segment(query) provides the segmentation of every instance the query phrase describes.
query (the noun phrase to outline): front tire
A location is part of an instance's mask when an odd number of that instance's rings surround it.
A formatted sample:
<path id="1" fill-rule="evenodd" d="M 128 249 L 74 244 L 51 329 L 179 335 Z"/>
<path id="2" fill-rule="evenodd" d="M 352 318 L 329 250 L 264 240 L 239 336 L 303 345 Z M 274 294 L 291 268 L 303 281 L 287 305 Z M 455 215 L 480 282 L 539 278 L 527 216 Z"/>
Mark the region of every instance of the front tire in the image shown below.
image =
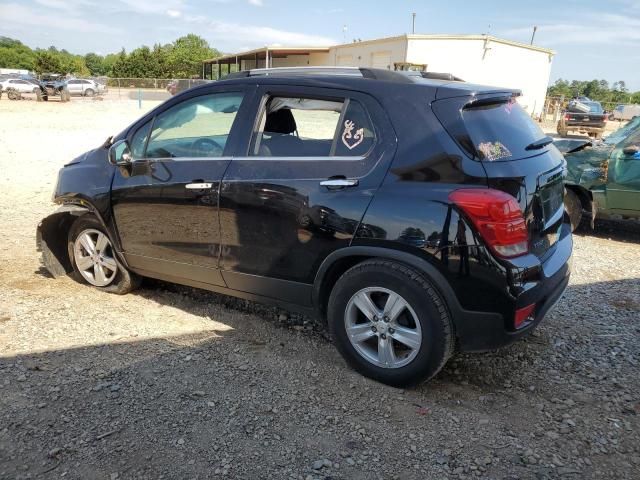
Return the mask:
<path id="1" fill-rule="evenodd" d="M 122 294 L 128 293 L 137 287 L 140 282 L 140 277 L 126 269 L 117 258 L 111 240 L 101 223 L 92 214 L 86 214 L 75 221 L 70 229 L 68 237 L 68 247 L 69 257 L 73 268 L 72 277 L 82 283 L 87 283 L 97 288 L 111 293 Z"/>
<path id="2" fill-rule="evenodd" d="M 581 202 L 578 196 L 574 191 L 570 189 L 566 189 L 564 201 L 565 209 L 569 217 L 571 226 L 571 230 L 572 232 L 576 230 L 580 224 L 582 220 L 583 211 L 583 207 Z"/>
<path id="3" fill-rule="evenodd" d="M 90 88 L 85 90 L 84 95 L 87 97 L 93 97 L 95 95 L 95 91 L 92 89 Z"/>
<path id="4" fill-rule="evenodd" d="M 568 132 L 569 131 L 563 128 L 562 128 L 561 124 L 559 121 L 557 128 L 557 132 L 559 136 L 563 138 L 567 136 Z"/>
<path id="5" fill-rule="evenodd" d="M 338 349 L 350 366 L 362 374 L 378 381 L 398 387 L 412 385 L 431 378 L 439 372 L 453 352 L 454 340 L 452 321 L 445 302 L 428 279 L 415 270 L 403 264 L 383 259 L 371 259 L 356 265 L 343 274 L 336 283 L 330 295 L 328 306 L 329 327 Z"/>

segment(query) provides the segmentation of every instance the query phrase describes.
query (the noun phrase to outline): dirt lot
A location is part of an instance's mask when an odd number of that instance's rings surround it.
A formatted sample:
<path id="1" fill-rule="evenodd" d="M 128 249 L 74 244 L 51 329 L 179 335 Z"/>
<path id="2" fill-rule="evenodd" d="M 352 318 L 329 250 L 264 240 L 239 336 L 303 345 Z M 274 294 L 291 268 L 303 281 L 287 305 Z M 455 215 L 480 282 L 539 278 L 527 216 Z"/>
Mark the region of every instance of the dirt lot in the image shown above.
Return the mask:
<path id="1" fill-rule="evenodd" d="M 367 479 L 375 478 L 640 479 L 640 236 L 637 230 L 622 232 L 617 224 L 599 225 L 599 233 L 583 232 L 575 237 L 574 274 L 565 297 L 532 337 L 497 353 L 456 356 L 432 383 L 404 391 L 374 383 L 349 370 L 327 339 L 324 329 L 310 320 L 265 307 L 183 287 L 148 281 L 138 292 L 119 298 L 65 279 L 53 280 L 40 269 L 33 236 L 39 219 L 55 208 L 49 201 L 59 166 L 99 143 L 141 114 L 136 102 L 74 101 L 68 104 L 1 101 L 0 108 L 0 479 L 39 478 L 108 479 L 300 478 Z"/>

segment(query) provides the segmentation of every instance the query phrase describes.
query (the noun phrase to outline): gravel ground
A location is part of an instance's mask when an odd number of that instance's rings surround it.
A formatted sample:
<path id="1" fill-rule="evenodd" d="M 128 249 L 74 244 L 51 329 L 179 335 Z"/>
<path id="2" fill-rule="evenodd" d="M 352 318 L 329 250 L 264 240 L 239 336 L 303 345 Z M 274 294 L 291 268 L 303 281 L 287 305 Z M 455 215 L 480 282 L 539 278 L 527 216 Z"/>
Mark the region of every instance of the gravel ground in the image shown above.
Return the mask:
<path id="1" fill-rule="evenodd" d="M 72 102 L 68 104 L 0 101 L 0 456 L 0 478 L 145 479 L 264 478 L 282 479 L 469 478 L 516 479 L 640 479 L 640 230 L 613 223 L 599 225 L 596 234 L 586 230 L 575 237 L 574 273 L 566 295 L 533 336 L 504 350 L 480 355 L 456 355 L 434 381 L 414 389 L 400 390 L 374 383 L 349 370 L 327 339 L 324 329 L 310 320 L 252 303 L 158 282 L 146 282 L 139 291 L 119 298 L 65 279 L 53 280 L 40 269 L 33 237 L 38 220 L 55 208 L 49 203 L 57 169 L 64 163 L 120 129 L 142 113 L 133 102 Z"/>

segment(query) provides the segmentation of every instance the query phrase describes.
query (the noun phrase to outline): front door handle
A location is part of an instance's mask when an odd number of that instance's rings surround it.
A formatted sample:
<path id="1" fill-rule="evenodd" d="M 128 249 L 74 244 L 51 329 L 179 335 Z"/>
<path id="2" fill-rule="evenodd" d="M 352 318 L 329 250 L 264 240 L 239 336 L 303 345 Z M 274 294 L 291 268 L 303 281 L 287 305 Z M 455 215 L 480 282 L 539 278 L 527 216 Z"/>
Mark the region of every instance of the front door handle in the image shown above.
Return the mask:
<path id="1" fill-rule="evenodd" d="M 331 179 L 324 180 L 320 182 L 320 185 L 330 188 L 341 188 L 357 186 L 358 184 L 358 179 L 336 178 L 329 178 Z"/>
<path id="2" fill-rule="evenodd" d="M 212 188 L 212 183 L 209 183 L 204 182 L 200 183 L 194 183 L 186 184 L 185 188 L 193 190 L 197 190 L 208 189 Z"/>

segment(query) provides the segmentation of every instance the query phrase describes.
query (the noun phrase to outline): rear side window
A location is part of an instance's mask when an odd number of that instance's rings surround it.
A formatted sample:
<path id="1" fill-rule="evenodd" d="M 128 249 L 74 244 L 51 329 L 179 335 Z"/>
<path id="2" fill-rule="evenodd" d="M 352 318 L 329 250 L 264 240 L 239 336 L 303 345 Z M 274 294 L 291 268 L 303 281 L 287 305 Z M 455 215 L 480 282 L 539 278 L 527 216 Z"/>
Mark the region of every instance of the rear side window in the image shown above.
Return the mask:
<path id="1" fill-rule="evenodd" d="M 330 100 L 310 98 L 282 97 L 269 97 L 266 102 L 257 131 L 254 136 L 251 152 L 252 156 L 271 157 L 322 157 L 345 156 L 365 156 L 375 142 L 374 130 L 369 117 L 363 106 L 358 102 L 350 99 L 340 100 Z"/>
<path id="2" fill-rule="evenodd" d="M 533 150 L 526 150 L 529 145 L 545 137 L 543 132 L 514 98 L 503 98 L 494 100 L 488 99 L 478 101 L 471 104 L 461 105 L 459 99 L 443 100 L 434 104 L 434 111 L 447 130 L 462 147 L 472 156 L 484 161 L 499 161 L 519 159 L 539 154 L 549 147 Z"/>

